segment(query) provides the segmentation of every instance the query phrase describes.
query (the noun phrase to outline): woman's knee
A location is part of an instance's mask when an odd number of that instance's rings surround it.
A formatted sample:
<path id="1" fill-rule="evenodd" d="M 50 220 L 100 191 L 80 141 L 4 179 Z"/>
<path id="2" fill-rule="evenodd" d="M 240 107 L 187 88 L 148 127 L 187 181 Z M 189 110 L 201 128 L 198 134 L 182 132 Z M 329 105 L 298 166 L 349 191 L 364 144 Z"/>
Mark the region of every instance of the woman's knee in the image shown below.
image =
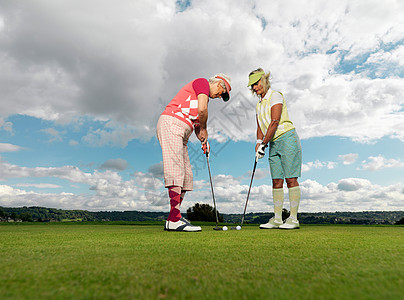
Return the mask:
<path id="1" fill-rule="evenodd" d="M 290 188 L 294 187 L 299 186 L 299 184 L 297 178 L 286 178 L 287 187 Z"/>
<path id="2" fill-rule="evenodd" d="M 272 182 L 273 188 L 283 188 L 284 180 L 282 179 L 272 179 Z"/>

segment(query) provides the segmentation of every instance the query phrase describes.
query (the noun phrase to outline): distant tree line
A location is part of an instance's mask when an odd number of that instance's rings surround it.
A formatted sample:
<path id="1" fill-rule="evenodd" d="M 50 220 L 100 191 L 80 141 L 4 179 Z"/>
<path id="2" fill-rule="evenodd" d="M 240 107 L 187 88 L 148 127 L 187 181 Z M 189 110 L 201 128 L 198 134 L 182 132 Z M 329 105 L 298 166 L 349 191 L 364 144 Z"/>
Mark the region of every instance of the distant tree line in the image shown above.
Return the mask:
<path id="1" fill-rule="evenodd" d="M 34 207 L 21 207 L 17 208 L 7 207 L 0 207 L 0 221 L 47 222 L 78 221 L 153 221 L 164 220 L 168 217 L 168 212 L 151 212 L 129 211 L 107 211 L 93 212 L 82 210 L 66 210 L 51 208 L 32 206 Z M 389 225 L 391 224 L 404 225 L 404 211 L 366 211 L 364 212 L 330 212 L 308 213 L 299 213 L 298 217 L 301 224 L 384 224 Z M 215 222 L 215 217 L 213 207 L 207 204 L 202 204 L 198 203 L 187 210 L 187 216 L 190 220 Z M 273 213 L 247 213 L 244 222 L 247 224 L 255 224 L 266 223 L 273 215 Z M 230 223 L 236 224 L 241 221 L 241 214 L 223 214 L 218 212 L 219 222 Z M 282 214 L 285 220 L 290 214 L 285 208 Z"/>
<path id="2" fill-rule="evenodd" d="M 6 221 L 10 219 L 14 221 L 19 221 L 19 220 L 31 222 L 51 222 L 74 221 L 150 221 L 163 220 L 167 218 L 168 213 L 158 212 L 121 211 L 105 211 L 93 212 L 82 210 L 65 210 L 52 208 L 38 207 L 24 207 L 16 208 L 0 207 L 0 221 Z"/>
<path id="3" fill-rule="evenodd" d="M 379 224 L 390 225 L 394 224 L 399 225 L 403 222 L 404 215 L 404 211 L 365 211 L 363 212 L 330 212 L 308 213 L 299 213 L 298 217 L 301 224 L 354 224 L 375 225 Z M 266 222 L 275 214 L 271 213 L 251 213 L 246 215 L 245 220 L 246 223 L 257 224 Z M 237 215 L 227 215 L 227 221 L 232 222 L 237 219 Z M 283 220 L 290 213 L 284 209 L 283 212 Z"/>
<path id="4" fill-rule="evenodd" d="M 18 214 L 15 212 L 8 213 L 6 212 L 1 208 L 0 209 L 0 221 L 8 221 L 10 220 L 14 221 L 29 222 L 33 222 L 33 219 L 31 214 L 23 212 L 23 213 Z"/>

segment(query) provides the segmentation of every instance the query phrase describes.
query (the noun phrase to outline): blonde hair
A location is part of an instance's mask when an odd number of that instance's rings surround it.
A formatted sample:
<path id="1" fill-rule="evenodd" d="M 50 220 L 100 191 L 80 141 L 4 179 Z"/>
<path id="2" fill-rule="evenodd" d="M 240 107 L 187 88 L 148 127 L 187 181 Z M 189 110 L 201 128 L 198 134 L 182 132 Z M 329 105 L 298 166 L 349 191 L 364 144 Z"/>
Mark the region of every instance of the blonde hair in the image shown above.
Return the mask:
<path id="1" fill-rule="evenodd" d="M 260 80 L 261 80 L 261 84 L 264 90 L 265 94 L 267 93 L 271 86 L 270 81 L 270 72 L 266 73 L 265 72 L 262 68 L 258 68 L 258 69 L 252 71 L 249 75 L 250 76 L 253 74 L 257 73 L 264 72 Z M 251 86 L 250 89 L 253 95 L 254 95 L 258 96 Z"/>

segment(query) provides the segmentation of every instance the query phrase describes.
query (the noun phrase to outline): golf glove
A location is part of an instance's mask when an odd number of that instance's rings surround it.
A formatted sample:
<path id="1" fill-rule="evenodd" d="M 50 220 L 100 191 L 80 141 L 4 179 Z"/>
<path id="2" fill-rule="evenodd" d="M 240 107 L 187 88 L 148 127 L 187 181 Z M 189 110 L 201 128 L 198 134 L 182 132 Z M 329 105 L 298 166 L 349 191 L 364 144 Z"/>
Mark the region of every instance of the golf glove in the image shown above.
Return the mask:
<path id="1" fill-rule="evenodd" d="M 259 159 L 263 158 L 265 155 L 265 148 L 269 146 L 266 144 L 260 144 L 258 148 L 256 153 L 256 157 Z"/>
<path id="2" fill-rule="evenodd" d="M 210 151 L 210 146 L 208 141 L 207 140 L 205 144 L 202 144 L 201 148 L 203 151 L 203 153 L 209 155 Z"/>

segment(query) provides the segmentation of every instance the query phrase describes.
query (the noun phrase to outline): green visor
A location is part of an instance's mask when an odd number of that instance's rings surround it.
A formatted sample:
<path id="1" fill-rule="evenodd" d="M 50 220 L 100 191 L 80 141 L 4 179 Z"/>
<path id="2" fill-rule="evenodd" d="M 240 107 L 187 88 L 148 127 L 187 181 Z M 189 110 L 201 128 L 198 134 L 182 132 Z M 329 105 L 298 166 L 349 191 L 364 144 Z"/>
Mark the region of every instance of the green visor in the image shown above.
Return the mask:
<path id="1" fill-rule="evenodd" d="M 259 72 L 257 73 L 251 74 L 249 77 L 248 87 L 249 87 L 260 80 L 263 74 L 264 76 L 265 72 Z"/>

